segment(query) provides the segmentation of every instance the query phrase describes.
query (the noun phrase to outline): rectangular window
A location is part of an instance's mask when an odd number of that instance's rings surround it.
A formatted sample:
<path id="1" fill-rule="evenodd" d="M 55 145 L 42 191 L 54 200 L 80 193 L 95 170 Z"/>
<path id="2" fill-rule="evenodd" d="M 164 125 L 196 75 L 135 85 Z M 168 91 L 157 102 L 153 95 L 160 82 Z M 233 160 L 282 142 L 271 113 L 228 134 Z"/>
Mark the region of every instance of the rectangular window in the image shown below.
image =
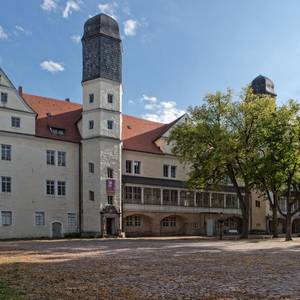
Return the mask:
<path id="1" fill-rule="evenodd" d="M 113 205 L 113 196 L 109 196 L 111 195 L 107 196 L 107 202 L 109 205 Z"/>
<path id="2" fill-rule="evenodd" d="M 57 184 L 57 195 L 60 196 L 65 196 L 66 194 L 66 182 L 64 181 L 58 181 Z"/>
<path id="3" fill-rule="evenodd" d="M 46 194 L 49 195 L 55 195 L 55 181 L 53 180 L 47 180 L 46 183 Z"/>
<path id="4" fill-rule="evenodd" d="M 94 173 L 94 163 L 91 163 L 90 161 L 89 166 L 89 171 L 90 173 Z"/>
<path id="5" fill-rule="evenodd" d="M 95 121 L 91 120 L 89 122 L 89 128 L 90 130 L 94 128 L 94 122 Z"/>
<path id="6" fill-rule="evenodd" d="M 126 173 L 127 173 L 131 174 L 132 172 L 132 161 L 128 160 L 126 160 Z"/>
<path id="7" fill-rule="evenodd" d="M 170 217 L 168 217 L 164 218 L 161 222 L 161 226 L 164 227 L 176 227 L 176 217 L 174 216 Z"/>
<path id="8" fill-rule="evenodd" d="M 199 207 L 210 207 L 210 194 L 207 192 L 197 192 L 196 195 L 196 206 Z"/>
<path id="9" fill-rule="evenodd" d="M 113 178 L 113 169 L 111 168 L 107 168 L 107 177 L 109 178 Z"/>
<path id="10" fill-rule="evenodd" d="M 47 159 L 47 165 L 55 165 L 55 151 L 53 150 L 48 150 L 46 151 Z"/>
<path id="11" fill-rule="evenodd" d="M 94 195 L 94 191 L 89 191 L 89 200 L 94 201 L 95 199 Z"/>
<path id="12" fill-rule="evenodd" d="M 43 212 L 36 212 L 35 215 L 35 225 L 42 226 L 46 225 L 45 224 L 45 213 Z"/>
<path id="13" fill-rule="evenodd" d="M 107 97 L 107 102 L 112 104 L 113 102 L 113 94 L 108 94 Z"/>
<path id="14" fill-rule="evenodd" d="M 58 166 L 66 166 L 66 152 L 60 151 L 57 152 L 58 158 Z"/>
<path id="15" fill-rule="evenodd" d="M 124 191 L 125 204 L 126 203 L 132 203 L 133 193 L 132 187 L 128 186 L 125 186 Z"/>
<path id="16" fill-rule="evenodd" d="M 89 103 L 94 103 L 94 94 L 89 94 Z"/>
<path id="17" fill-rule="evenodd" d="M 180 194 L 180 205 L 182 206 L 193 207 L 194 205 L 194 194 L 193 192 L 185 191 L 181 191 Z"/>
<path id="18" fill-rule="evenodd" d="M 161 203 L 161 193 L 160 189 L 154 188 L 144 188 L 144 204 L 160 205 Z"/>
<path id="19" fill-rule="evenodd" d="M 20 128 L 20 118 L 18 117 L 11 117 L 11 126 L 15 128 Z"/>
<path id="20" fill-rule="evenodd" d="M 215 208 L 224 208 L 224 194 L 222 193 L 212 193 L 211 196 L 212 207 Z"/>
<path id="21" fill-rule="evenodd" d="M 65 132 L 65 129 L 61 128 L 54 127 L 50 127 L 50 130 L 53 135 L 60 136 L 64 136 Z"/>
<path id="22" fill-rule="evenodd" d="M 12 224 L 12 212 L 10 211 L 2 211 L 1 213 L 2 225 L 5 226 L 11 226 Z"/>
<path id="23" fill-rule="evenodd" d="M 68 213 L 68 225 L 71 226 L 76 226 L 77 224 L 77 218 L 75 213 Z"/>
<path id="24" fill-rule="evenodd" d="M 114 121 L 110 120 L 107 120 L 107 129 L 112 130 L 113 129 Z"/>
<path id="25" fill-rule="evenodd" d="M 4 160 L 10 161 L 11 159 L 11 145 L 7 145 L 3 144 L 1 146 L 1 159 Z"/>
<path id="26" fill-rule="evenodd" d="M 163 205 L 167 205 L 178 206 L 178 191 L 176 190 L 168 190 L 164 189 L 163 192 Z"/>
<path id="27" fill-rule="evenodd" d="M 3 103 L 7 103 L 8 95 L 7 93 L 1 92 L 1 102 Z"/>
<path id="28" fill-rule="evenodd" d="M 169 165 L 163 165 L 163 176 L 165 177 L 169 177 Z"/>
<path id="29" fill-rule="evenodd" d="M 172 178 L 176 178 L 176 166 L 171 166 L 171 176 Z"/>
<path id="30" fill-rule="evenodd" d="M 4 193 L 11 193 L 12 188 L 11 177 L 3 176 L 1 176 L 1 191 Z"/>
<path id="31" fill-rule="evenodd" d="M 140 174 L 141 172 L 141 162 L 139 161 L 134 161 L 134 174 Z"/>
<path id="32" fill-rule="evenodd" d="M 126 218 L 126 226 L 131 227 L 140 227 L 141 225 L 141 217 L 139 216 L 130 216 Z"/>
<path id="33" fill-rule="evenodd" d="M 226 208 L 238 208 L 238 202 L 237 195 L 233 194 L 226 194 Z"/>
<path id="34" fill-rule="evenodd" d="M 260 208 L 260 201 L 256 200 L 256 207 L 259 208 Z"/>

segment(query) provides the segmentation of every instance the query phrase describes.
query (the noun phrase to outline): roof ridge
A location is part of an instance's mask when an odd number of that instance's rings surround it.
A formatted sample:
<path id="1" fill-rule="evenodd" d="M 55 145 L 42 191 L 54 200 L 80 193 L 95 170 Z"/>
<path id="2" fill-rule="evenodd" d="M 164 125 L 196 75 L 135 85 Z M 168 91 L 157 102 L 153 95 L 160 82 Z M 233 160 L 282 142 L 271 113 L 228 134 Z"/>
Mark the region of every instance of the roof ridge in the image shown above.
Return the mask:
<path id="1" fill-rule="evenodd" d="M 60 99 L 49 97 L 41 96 L 28 93 L 24 92 L 23 91 L 23 95 L 28 96 L 40 98 L 46 99 L 52 101 L 56 101 L 62 103 L 70 104 L 74 104 L 82 107 L 82 104 L 77 102 L 63 100 L 64 99 Z"/>
<path id="2" fill-rule="evenodd" d="M 124 113 L 121 114 L 124 116 L 125 116 L 141 120 L 151 123 L 158 124 L 164 126 L 164 125 L 168 125 L 170 123 L 165 123 L 153 121 L 140 117 L 138 117 L 133 115 L 129 115 Z"/>

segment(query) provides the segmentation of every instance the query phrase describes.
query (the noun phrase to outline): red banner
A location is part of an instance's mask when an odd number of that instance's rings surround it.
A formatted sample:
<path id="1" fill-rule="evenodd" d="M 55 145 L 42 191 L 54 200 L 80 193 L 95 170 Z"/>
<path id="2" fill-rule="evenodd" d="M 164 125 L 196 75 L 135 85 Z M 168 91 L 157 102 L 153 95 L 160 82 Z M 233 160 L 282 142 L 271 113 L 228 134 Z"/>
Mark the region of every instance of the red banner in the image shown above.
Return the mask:
<path id="1" fill-rule="evenodd" d="M 108 195 L 114 195 L 115 193 L 115 180 L 113 179 L 107 179 L 106 182 L 106 191 Z"/>

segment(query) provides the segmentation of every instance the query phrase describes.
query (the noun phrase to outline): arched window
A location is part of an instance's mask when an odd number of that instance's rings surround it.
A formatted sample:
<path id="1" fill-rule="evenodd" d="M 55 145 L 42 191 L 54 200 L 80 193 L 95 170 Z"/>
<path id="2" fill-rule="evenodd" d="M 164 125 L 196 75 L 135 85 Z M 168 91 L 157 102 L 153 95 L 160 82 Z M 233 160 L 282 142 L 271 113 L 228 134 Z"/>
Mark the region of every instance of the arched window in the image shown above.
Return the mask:
<path id="1" fill-rule="evenodd" d="M 174 216 L 169 216 L 171 217 L 167 217 L 161 220 L 161 226 L 164 227 L 176 227 L 176 217 Z"/>

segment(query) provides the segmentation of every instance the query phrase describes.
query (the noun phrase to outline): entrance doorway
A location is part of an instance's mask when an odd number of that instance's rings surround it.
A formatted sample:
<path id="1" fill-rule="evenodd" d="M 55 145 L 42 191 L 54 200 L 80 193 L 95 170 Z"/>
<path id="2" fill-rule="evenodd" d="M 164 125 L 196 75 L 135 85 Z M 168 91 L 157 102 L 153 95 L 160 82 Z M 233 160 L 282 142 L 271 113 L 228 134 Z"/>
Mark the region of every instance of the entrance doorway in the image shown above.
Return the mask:
<path id="1" fill-rule="evenodd" d="M 62 238 L 62 224 L 59 222 L 53 222 L 52 225 L 52 238 Z"/>
<path id="2" fill-rule="evenodd" d="M 111 218 L 106 218 L 106 231 L 107 235 L 111 235 L 115 234 L 113 226 L 113 220 L 115 219 Z"/>

